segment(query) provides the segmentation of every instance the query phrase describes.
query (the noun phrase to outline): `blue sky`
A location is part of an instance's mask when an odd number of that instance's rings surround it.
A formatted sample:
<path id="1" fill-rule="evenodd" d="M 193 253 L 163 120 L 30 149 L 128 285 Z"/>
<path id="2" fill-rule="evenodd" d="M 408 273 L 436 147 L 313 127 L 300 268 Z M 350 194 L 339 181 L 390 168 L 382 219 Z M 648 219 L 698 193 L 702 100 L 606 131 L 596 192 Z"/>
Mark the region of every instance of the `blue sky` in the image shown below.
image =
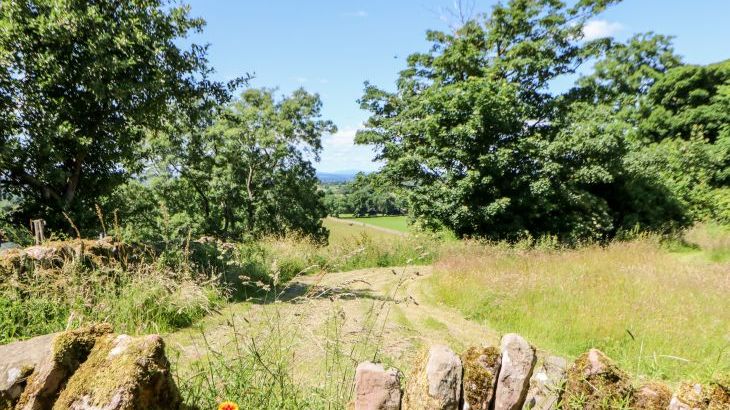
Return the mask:
<path id="1" fill-rule="evenodd" d="M 356 101 L 361 96 L 365 80 L 387 89 L 393 89 L 397 74 L 405 66 L 405 57 L 412 52 L 428 50 L 429 44 L 424 40 L 427 29 L 449 30 L 457 20 L 453 13 L 455 0 L 373 0 L 369 1 L 301 0 L 252 1 L 248 0 L 188 0 L 194 16 L 207 20 L 205 31 L 192 37 L 197 43 L 210 43 L 209 57 L 219 79 L 225 80 L 248 73 L 256 75 L 251 86 L 277 88 L 282 95 L 300 87 L 321 94 L 324 118 L 333 120 L 339 128 L 338 134 L 323 137 L 324 149 L 317 170 L 324 172 L 351 170 L 373 170 L 378 167 L 372 160 L 373 153 L 369 147 L 353 146 L 352 139 L 357 129 L 367 117 L 367 112 L 361 111 Z M 635 33 L 650 31 L 675 36 L 675 47 L 686 63 L 705 64 L 730 58 L 730 0 L 625 0 L 621 4 L 612 7 L 589 24 L 586 34 L 593 37 L 608 36 L 624 39 Z M 488 11 L 496 0 L 474 0 L 475 12 Z"/>

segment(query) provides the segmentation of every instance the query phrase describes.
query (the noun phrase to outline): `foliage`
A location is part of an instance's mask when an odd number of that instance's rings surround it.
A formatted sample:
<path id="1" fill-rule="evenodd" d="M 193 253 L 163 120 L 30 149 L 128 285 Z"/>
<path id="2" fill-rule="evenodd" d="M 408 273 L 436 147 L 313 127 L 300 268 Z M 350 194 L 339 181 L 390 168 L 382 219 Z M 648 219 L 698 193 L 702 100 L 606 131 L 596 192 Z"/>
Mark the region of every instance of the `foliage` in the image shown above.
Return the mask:
<path id="1" fill-rule="evenodd" d="M 138 206 L 155 209 L 155 202 L 163 203 L 170 221 L 197 234 L 207 234 L 227 238 L 260 237 L 266 235 L 283 235 L 290 232 L 310 235 L 320 240 L 326 239 L 326 231 L 322 228 L 320 219 L 326 214 L 312 163 L 320 157 L 322 135 L 337 130 L 332 121 L 321 120 L 321 101 L 318 95 L 300 89 L 276 102 L 273 90 L 249 89 L 244 92 L 239 99 L 227 105 L 209 128 L 161 133 L 150 138 L 150 149 L 155 160 L 149 190 Z M 125 214 L 133 217 L 138 212 L 131 207 Z"/>
<path id="2" fill-rule="evenodd" d="M 177 43 L 190 32 L 202 30 L 203 20 L 188 17 L 189 7 L 172 4 L 166 0 L 138 1 L 85 1 L 24 0 L 5 2 L 0 10 L 0 143 L 0 185 L 3 197 L 14 194 L 22 203 L 21 221 L 31 217 L 44 217 L 52 228 L 68 228 L 61 211 L 69 213 L 79 226 L 93 226 L 95 200 L 111 192 L 141 168 L 140 143 L 146 134 L 160 130 L 173 112 L 183 113 L 192 122 L 228 96 L 226 86 L 210 80 L 205 47 L 193 44 L 187 49 L 180 48 Z"/>
<path id="3" fill-rule="evenodd" d="M 663 78 L 665 72 L 681 65 L 681 60 L 674 50 L 671 37 L 650 33 L 636 34 L 625 43 L 612 41 L 610 46 L 595 63 L 593 73 L 581 77 L 577 82 L 577 88 L 571 91 L 580 95 L 580 100 L 588 101 L 595 104 L 608 104 L 616 111 L 634 108 L 640 101 L 641 97 L 646 95 L 655 82 Z"/>
<path id="4" fill-rule="evenodd" d="M 376 215 L 404 215 L 406 205 L 403 196 L 396 187 L 378 173 L 367 174 L 363 173 L 357 173 L 353 181 L 347 183 L 326 185 L 324 189 L 326 206 L 330 215 L 337 216 L 344 214 L 351 214 L 355 216 Z"/>
<path id="5" fill-rule="evenodd" d="M 649 91 L 642 112 L 644 118 L 640 125 L 640 136 L 649 141 L 660 141 L 664 139 L 677 137 L 688 139 L 693 136 L 700 135 L 707 139 L 708 143 L 712 144 L 722 137 L 727 138 L 730 131 L 730 60 L 721 63 L 704 66 L 687 65 L 671 69 L 654 84 Z"/>
<path id="6" fill-rule="evenodd" d="M 468 22 L 453 33 L 428 32 L 433 47 L 429 53 L 410 55 L 407 68 L 400 73 L 397 92 L 390 93 L 367 84 L 360 105 L 372 114 L 355 142 L 377 146 L 377 159 L 386 162 L 381 174 L 407 191 L 409 211 L 419 224 L 431 229 L 448 228 L 459 236 L 477 236 L 515 241 L 525 237 L 554 236 L 567 243 L 607 239 L 635 229 L 664 232 L 687 225 L 691 221 L 722 218 L 728 170 L 727 63 L 703 67 L 683 66 L 673 51 L 671 38 L 650 33 L 635 36 L 623 44 L 610 40 L 582 41 L 582 25 L 612 2 L 581 1 L 571 7 L 557 1 L 515 0 L 495 6 L 490 14 Z M 579 78 L 574 89 L 559 95 L 550 91 L 550 82 L 562 75 L 569 74 L 589 58 L 595 58 L 595 72 Z M 676 137 L 689 141 L 681 148 L 663 140 Z M 686 159 L 677 154 L 687 149 L 696 154 Z M 700 183 L 700 192 L 688 192 L 691 183 Z"/>
<path id="7" fill-rule="evenodd" d="M 30 245 L 33 241 L 32 233 L 27 229 L 14 223 L 14 215 L 19 212 L 20 208 L 18 204 L 10 201 L 4 201 L 0 199 L 0 246 L 2 243 L 9 242 L 23 246 Z"/>
<path id="8" fill-rule="evenodd" d="M 361 105 L 373 113 L 367 124 L 368 129 L 358 134 L 357 142 L 374 144 L 381 149 L 377 158 L 386 161 L 384 173 L 396 182 L 408 186 L 410 210 L 419 221 L 429 228 L 449 227 L 458 235 L 486 235 L 492 238 L 517 239 L 526 233 L 538 236 L 549 233 L 565 239 L 601 236 L 616 229 L 603 200 L 590 193 L 611 178 L 611 170 L 600 169 L 603 156 L 614 162 L 624 146 L 620 141 L 597 151 L 586 142 L 582 153 L 559 152 L 570 146 L 570 132 L 558 133 L 558 101 L 547 92 L 548 83 L 559 75 L 573 72 L 575 67 L 603 46 L 601 41 L 578 43 L 583 23 L 605 6 L 605 2 L 581 2 L 571 9 L 555 2 L 513 1 L 505 5 L 498 5 L 482 22 L 470 21 L 452 35 L 432 32 L 428 36 L 434 45 L 431 53 L 410 55 L 408 68 L 401 73 L 397 93 L 391 94 L 368 85 Z M 606 136 L 601 134 L 602 128 L 616 129 L 610 125 L 583 132 L 599 141 L 616 137 L 616 132 Z"/>

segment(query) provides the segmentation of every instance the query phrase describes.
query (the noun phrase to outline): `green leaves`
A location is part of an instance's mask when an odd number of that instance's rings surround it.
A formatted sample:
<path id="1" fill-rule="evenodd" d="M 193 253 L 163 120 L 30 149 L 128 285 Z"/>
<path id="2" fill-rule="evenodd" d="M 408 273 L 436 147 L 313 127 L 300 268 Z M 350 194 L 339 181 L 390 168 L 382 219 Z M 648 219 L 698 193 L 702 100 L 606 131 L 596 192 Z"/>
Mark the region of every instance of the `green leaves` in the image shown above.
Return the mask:
<path id="1" fill-rule="evenodd" d="M 0 139 L 3 143 L 0 155 L 0 185 L 4 194 L 18 196 L 24 204 L 24 217 L 41 217 L 46 218 L 52 228 L 67 224 L 59 211 L 67 211 L 81 227 L 94 219 L 93 203 L 129 178 L 142 161 L 140 147 L 145 134 L 162 130 L 168 116 L 175 112 L 185 112 L 191 122 L 205 115 L 212 102 L 226 100 L 225 86 L 206 80 L 209 71 L 205 55 L 206 48 L 193 45 L 187 50 L 176 46 L 176 41 L 190 31 L 201 29 L 203 21 L 188 17 L 188 8 L 179 7 L 164 0 L 139 1 L 19 0 L 5 2 L 0 10 L 0 120 Z"/>
<path id="2" fill-rule="evenodd" d="M 397 93 L 391 94 L 368 85 L 360 105 L 372 112 L 366 129 L 358 134 L 356 142 L 376 145 L 379 159 L 387 161 L 382 173 L 405 187 L 409 197 L 411 213 L 425 226 L 450 228 L 460 235 L 482 235 L 497 239 L 516 239 L 526 231 L 536 235 L 551 233 L 569 236 L 572 228 L 568 214 L 576 207 L 569 192 L 580 184 L 596 184 L 612 180 L 611 172 L 601 167 L 601 157 L 612 155 L 584 146 L 567 157 L 552 153 L 570 147 L 572 134 L 557 135 L 556 101 L 547 91 L 547 84 L 556 77 L 573 71 L 585 59 L 597 50 L 594 44 L 579 44 L 582 24 L 603 6 L 597 2 L 583 2 L 571 10 L 556 1 L 516 0 L 494 7 L 491 15 L 469 22 L 452 34 L 429 32 L 428 37 L 434 44 L 429 54 L 415 54 L 408 58 L 409 67 L 400 74 Z"/>
<path id="3" fill-rule="evenodd" d="M 727 64 L 705 67 L 684 67 L 672 49 L 671 38 L 650 33 L 636 36 L 624 44 L 609 40 L 583 41 L 583 24 L 615 1 L 579 1 L 570 7 L 556 0 L 513 0 L 493 7 L 491 14 L 468 22 L 453 33 L 429 32 L 427 38 L 434 43 L 430 52 L 410 55 L 407 68 L 401 72 L 396 93 L 389 93 L 367 84 L 360 105 L 373 113 L 355 142 L 375 145 L 378 159 L 386 162 L 382 173 L 407 191 L 412 215 L 427 227 L 447 226 L 458 235 L 516 240 L 526 233 L 534 237 L 553 234 L 563 241 L 602 240 L 639 225 L 642 229 L 659 230 L 679 226 L 691 220 L 721 214 L 709 208 L 716 181 L 727 181 L 727 160 L 709 160 L 721 151 L 696 140 L 686 147 L 696 150 L 702 160 L 676 163 L 677 146 L 647 147 L 647 143 L 677 136 L 703 135 L 712 143 L 721 135 L 729 135 Z M 580 78 L 575 89 L 563 95 L 553 95 L 548 88 L 552 80 L 575 71 L 587 59 L 596 59 L 594 73 Z M 708 190 L 700 198 L 689 193 L 682 172 L 682 167 Z"/>
<path id="4" fill-rule="evenodd" d="M 152 180 L 153 187 L 173 215 L 186 215 L 190 230 L 195 233 L 237 238 L 270 235 L 281 235 L 292 232 L 311 236 L 318 240 L 326 239 L 326 230 L 322 227 L 321 219 L 326 213 L 312 163 L 317 159 L 322 148 L 321 139 L 324 134 L 337 132 L 333 122 L 321 119 L 321 101 L 318 95 L 297 89 L 292 95 L 277 101 L 273 90 L 261 89 L 248 89 L 236 100 L 225 106 L 211 126 L 203 129 L 196 128 L 183 132 L 176 130 L 150 138 L 152 155 L 159 160 L 154 168 L 159 177 Z"/>

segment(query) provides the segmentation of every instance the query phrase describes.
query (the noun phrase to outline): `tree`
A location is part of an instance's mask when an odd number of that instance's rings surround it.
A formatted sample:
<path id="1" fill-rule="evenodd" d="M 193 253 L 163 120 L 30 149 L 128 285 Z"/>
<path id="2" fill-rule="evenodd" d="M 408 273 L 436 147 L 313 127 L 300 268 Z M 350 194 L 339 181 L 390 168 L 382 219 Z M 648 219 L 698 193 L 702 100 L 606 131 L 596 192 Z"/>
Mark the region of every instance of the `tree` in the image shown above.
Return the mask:
<path id="1" fill-rule="evenodd" d="M 176 218 L 190 225 L 190 229 L 197 234 L 211 234 L 226 237 L 256 237 L 269 234 L 278 235 L 295 232 L 325 240 L 327 232 L 320 220 L 327 214 L 311 160 L 319 160 L 322 134 L 336 132 L 333 122 L 321 119 L 321 99 L 301 89 L 277 102 L 271 89 L 249 89 L 244 92 L 239 99 L 226 106 L 211 126 L 203 130 L 191 130 L 187 133 L 160 134 L 150 139 L 150 146 L 155 158 L 154 173 L 159 176 L 151 180 L 152 189 L 157 191 L 171 215 L 181 215 Z"/>
<path id="2" fill-rule="evenodd" d="M 649 141 L 660 141 L 666 138 L 680 137 L 688 139 L 695 134 L 700 134 L 707 139 L 709 143 L 714 143 L 723 133 L 730 132 L 730 60 L 724 62 L 707 66 L 688 65 L 674 68 L 666 72 L 649 90 L 642 113 L 641 137 Z"/>
<path id="3" fill-rule="evenodd" d="M 616 113 L 626 109 L 632 110 L 636 109 L 641 100 L 649 91 L 656 81 L 663 77 L 667 71 L 681 65 L 681 59 L 674 51 L 671 37 L 650 33 L 636 34 L 625 43 L 611 42 L 610 46 L 605 49 L 602 57 L 595 62 L 593 74 L 581 77 L 578 81 L 576 89 L 571 92 L 580 95 L 580 100 L 597 104 L 609 104 Z"/>
<path id="4" fill-rule="evenodd" d="M 564 239 L 589 236 L 600 237 L 617 230 L 612 213 L 604 209 L 595 220 L 590 214 L 606 204 L 591 190 L 611 179 L 598 168 L 618 162 L 624 145 L 619 141 L 608 146 L 616 148 L 608 153 L 588 144 L 568 162 L 554 151 L 562 144 L 558 126 L 566 114 L 561 108 L 562 100 L 550 94 L 547 86 L 555 77 L 574 72 L 582 62 L 604 50 L 610 43 L 602 40 L 581 42 L 583 24 L 613 1 L 581 1 L 571 8 L 557 1 L 537 0 L 515 0 L 497 6 L 480 22 L 471 20 L 453 34 L 429 32 L 428 37 L 434 44 L 430 53 L 410 55 L 407 69 L 401 72 L 396 93 L 389 93 L 367 84 L 361 106 L 372 113 L 363 132 L 358 133 L 356 142 L 376 145 L 378 152 L 377 159 L 385 161 L 383 173 L 398 184 L 408 185 L 410 211 L 424 226 L 435 228 L 446 226 L 459 235 L 476 235 L 499 239 L 516 239 L 527 233 L 532 235 L 555 234 Z M 575 182 L 563 184 L 553 178 L 575 176 Z M 600 144 L 603 136 L 595 134 L 595 144 Z"/>
<path id="5" fill-rule="evenodd" d="M 16 195 L 22 203 L 24 217 L 43 216 L 54 229 L 64 222 L 60 211 L 70 212 L 82 228 L 93 214 L 94 202 L 108 194 L 142 168 L 140 144 L 146 134 L 159 132 L 173 110 L 183 113 L 192 121 L 219 101 L 227 98 L 227 89 L 221 84 L 210 81 L 205 47 L 194 45 L 185 50 L 176 44 L 190 32 L 202 30 L 203 20 L 188 17 L 189 8 L 176 6 L 165 0 L 103 0 L 90 2 L 85 0 L 12 0 L 3 2 L 0 11 L 0 196 Z"/>

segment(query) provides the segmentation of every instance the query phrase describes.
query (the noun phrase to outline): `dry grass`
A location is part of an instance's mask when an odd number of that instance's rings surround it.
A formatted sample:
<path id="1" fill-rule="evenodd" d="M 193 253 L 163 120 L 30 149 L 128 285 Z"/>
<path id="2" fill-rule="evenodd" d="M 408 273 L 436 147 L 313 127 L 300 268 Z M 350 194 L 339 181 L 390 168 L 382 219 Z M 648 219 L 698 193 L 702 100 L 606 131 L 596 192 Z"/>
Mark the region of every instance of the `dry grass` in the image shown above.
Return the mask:
<path id="1" fill-rule="evenodd" d="M 472 243 L 452 248 L 436 263 L 430 285 L 435 299 L 457 308 L 471 318 L 477 319 L 500 331 L 516 331 L 541 348 L 573 358 L 592 347 L 597 347 L 619 362 L 623 368 L 633 373 L 673 381 L 689 378 L 710 379 L 715 373 L 730 370 L 730 262 L 716 256 L 728 251 L 730 234 L 722 230 L 711 232 L 704 227 L 688 232 L 687 241 L 697 243 L 691 257 L 671 252 L 655 238 L 648 237 L 628 242 L 617 242 L 605 247 L 591 246 L 575 250 L 521 250 L 501 246 Z"/>

